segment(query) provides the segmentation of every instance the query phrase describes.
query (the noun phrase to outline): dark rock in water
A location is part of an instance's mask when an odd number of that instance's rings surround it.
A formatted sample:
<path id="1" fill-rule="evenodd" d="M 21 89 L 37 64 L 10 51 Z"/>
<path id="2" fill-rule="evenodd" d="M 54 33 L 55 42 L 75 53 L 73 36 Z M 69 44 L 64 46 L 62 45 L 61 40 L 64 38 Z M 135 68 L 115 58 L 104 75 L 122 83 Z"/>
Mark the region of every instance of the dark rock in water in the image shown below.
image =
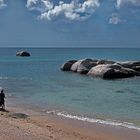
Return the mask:
<path id="1" fill-rule="evenodd" d="M 30 53 L 26 51 L 20 51 L 22 52 L 17 52 L 16 56 L 26 56 L 26 57 L 30 56 Z"/>
<path id="2" fill-rule="evenodd" d="M 129 68 L 140 72 L 140 61 L 127 61 L 123 62 L 118 62 L 116 63 L 126 68 Z"/>
<path id="3" fill-rule="evenodd" d="M 97 65 L 96 63 L 98 62 L 96 60 L 88 59 L 82 59 L 84 60 L 80 60 L 73 64 L 71 68 L 71 71 L 76 72 L 83 74 L 87 74 L 89 70 L 93 67 Z"/>
<path id="4" fill-rule="evenodd" d="M 136 66 L 131 68 L 134 70 L 140 72 L 140 66 Z"/>
<path id="5" fill-rule="evenodd" d="M 29 117 L 29 116 L 23 113 L 12 113 L 7 116 L 17 119 L 25 119 Z"/>
<path id="6" fill-rule="evenodd" d="M 63 71 L 70 71 L 71 70 L 71 66 L 76 62 L 78 61 L 76 60 L 71 60 L 69 61 L 68 61 L 62 65 L 60 69 Z"/>
<path id="7" fill-rule="evenodd" d="M 90 75 L 94 77 L 100 77 L 104 79 L 110 79 L 125 78 L 137 76 L 140 76 L 140 61 L 131 61 L 121 62 L 117 62 L 110 60 L 106 60 L 88 59 L 83 59 L 81 60 L 77 60 L 79 61 L 73 60 L 69 61 L 65 63 L 61 66 L 61 70 L 67 71 L 71 71 L 79 73 L 84 74 Z"/>
<path id="8" fill-rule="evenodd" d="M 139 76 L 139 73 L 134 70 L 127 68 L 125 68 L 119 65 L 115 64 L 106 64 L 101 65 L 98 65 L 92 68 L 88 73 L 88 75 L 90 75 L 94 77 L 100 77 L 104 79 L 113 79 L 122 78 L 126 78 L 130 77 Z"/>

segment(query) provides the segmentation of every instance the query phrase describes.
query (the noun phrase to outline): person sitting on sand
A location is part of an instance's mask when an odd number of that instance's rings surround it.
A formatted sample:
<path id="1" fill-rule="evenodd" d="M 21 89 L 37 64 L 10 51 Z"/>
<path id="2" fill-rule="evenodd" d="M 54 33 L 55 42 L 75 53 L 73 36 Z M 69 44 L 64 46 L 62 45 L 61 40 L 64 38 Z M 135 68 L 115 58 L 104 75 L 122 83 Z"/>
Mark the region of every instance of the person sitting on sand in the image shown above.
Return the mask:
<path id="1" fill-rule="evenodd" d="M 3 90 L 1 90 L 0 97 L 0 106 L 2 106 L 2 109 L 5 109 L 5 95 Z"/>

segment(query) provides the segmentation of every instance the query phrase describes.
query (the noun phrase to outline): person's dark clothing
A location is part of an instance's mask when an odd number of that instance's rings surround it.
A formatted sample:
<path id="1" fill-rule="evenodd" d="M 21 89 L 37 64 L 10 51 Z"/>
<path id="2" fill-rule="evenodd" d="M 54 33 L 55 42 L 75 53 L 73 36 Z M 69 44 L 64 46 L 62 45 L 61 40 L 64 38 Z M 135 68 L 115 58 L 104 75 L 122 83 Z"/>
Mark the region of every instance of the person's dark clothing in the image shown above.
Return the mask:
<path id="1" fill-rule="evenodd" d="M 4 100 L 5 97 L 5 94 L 4 93 L 0 93 L 0 103 L 2 106 L 5 102 L 5 98 Z"/>

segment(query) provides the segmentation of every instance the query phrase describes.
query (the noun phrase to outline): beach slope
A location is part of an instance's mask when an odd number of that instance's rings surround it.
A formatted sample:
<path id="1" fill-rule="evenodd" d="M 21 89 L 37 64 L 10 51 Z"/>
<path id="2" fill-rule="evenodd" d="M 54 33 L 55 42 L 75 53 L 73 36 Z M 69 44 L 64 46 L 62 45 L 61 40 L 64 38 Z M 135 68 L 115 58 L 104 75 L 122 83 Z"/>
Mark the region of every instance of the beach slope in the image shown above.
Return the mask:
<path id="1" fill-rule="evenodd" d="M 139 131 L 135 131 L 123 128 L 114 128 L 110 126 L 95 124 L 90 125 L 85 123 L 76 121 L 74 120 L 70 120 L 62 118 L 60 118 L 56 116 L 51 116 L 39 115 L 39 113 L 31 112 L 33 111 L 25 112 L 24 110 L 22 114 L 20 109 L 20 112 L 14 109 L 10 109 L 10 111 L 0 111 L 0 140 L 30 140 L 133 140 L 139 140 L 140 136 L 140 132 Z"/>

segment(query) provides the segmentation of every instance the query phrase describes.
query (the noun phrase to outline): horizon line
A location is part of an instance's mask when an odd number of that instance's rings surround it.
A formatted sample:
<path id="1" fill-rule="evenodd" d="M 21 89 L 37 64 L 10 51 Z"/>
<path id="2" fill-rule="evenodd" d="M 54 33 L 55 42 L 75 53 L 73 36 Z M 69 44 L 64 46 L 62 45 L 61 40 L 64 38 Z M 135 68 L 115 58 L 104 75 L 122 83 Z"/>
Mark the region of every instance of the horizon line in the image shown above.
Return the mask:
<path id="1" fill-rule="evenodd" d="M 104 47 L 100 46 L 102 47 L 0 47 L 0 49 L 140 49 L 140 47 L 118 47 L 120 46 L 116 47 L 110 47 L 112 46 L 108 47 Z"/>

